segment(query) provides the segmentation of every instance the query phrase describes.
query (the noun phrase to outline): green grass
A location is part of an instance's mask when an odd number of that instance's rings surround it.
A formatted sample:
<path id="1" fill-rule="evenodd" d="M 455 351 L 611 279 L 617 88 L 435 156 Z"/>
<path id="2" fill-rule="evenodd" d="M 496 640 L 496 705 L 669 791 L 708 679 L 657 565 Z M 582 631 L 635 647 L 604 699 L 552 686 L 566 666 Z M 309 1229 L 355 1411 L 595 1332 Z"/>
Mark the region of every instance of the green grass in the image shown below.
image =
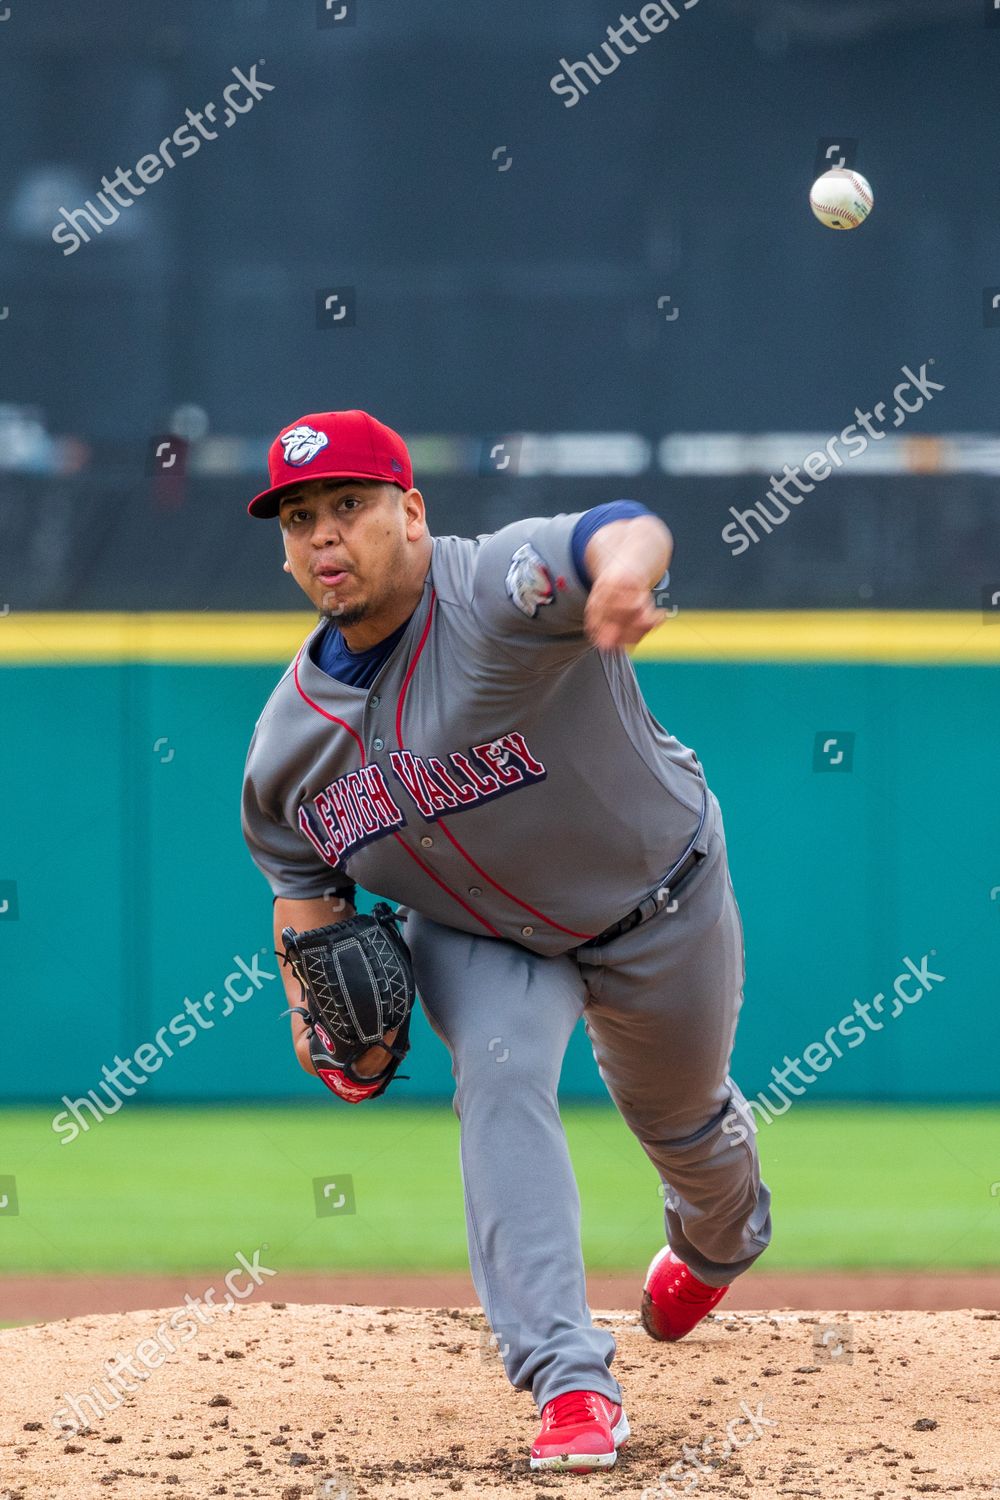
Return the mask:
<path id="1" fill-rule="evenodd" d="M 459 1175 L 457 1122 L 447 1107 L 340 1107 L 324 1103 L 309 1108 L 126 1108 L 66 1146 L 52 1133 L 46 1111 L 16 1109 L 0 1115 L 0 1170 L 16 1178 L 19 1213 L 0 1216 L 0 1273 L 227 1270 L 236 1251 L 268 1246 L 263 1262 L 277 1269 L 459 1269 L 467 1264 Z M 768 1268 L 869 1267 L 944 1269 L 1000 1264 L 1000 1111 L 983 1109 L 799 1107 L 760 1131 L 764 1171 L 775 1195 L 775 1241 L 765 1260 Z M 591 1269 L 637 1269 L 662 1241 L 662 1206 L 653 1169 L 612 1108 L 568 1105 L 563 1110 L 584 1206 L 584 1249 Z M 312 1179 L 353 1177 L 357 1213 L 316 1218 Z"/>

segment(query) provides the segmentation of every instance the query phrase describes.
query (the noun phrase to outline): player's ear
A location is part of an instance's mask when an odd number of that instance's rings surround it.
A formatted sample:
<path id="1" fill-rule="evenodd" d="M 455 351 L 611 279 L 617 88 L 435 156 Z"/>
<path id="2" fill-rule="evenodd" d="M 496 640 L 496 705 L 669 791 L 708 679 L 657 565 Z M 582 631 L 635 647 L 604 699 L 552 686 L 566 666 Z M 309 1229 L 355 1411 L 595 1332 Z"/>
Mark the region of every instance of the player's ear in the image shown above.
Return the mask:
<path id="1" fill-rule="evenodd" d="M 283 571 L 287 572 L 291 571 L 289 562 L 286 560 L 283 564 Z"/>
<path id="2" fill-rule="evenodd" d="M 411 489 L 402 495 L 402 504 L 406 521 L 406 530 L 409 540 L 419 539 L 424 533 L 426 529 L 426 519 L 424 499 L 417 489 Z"/>

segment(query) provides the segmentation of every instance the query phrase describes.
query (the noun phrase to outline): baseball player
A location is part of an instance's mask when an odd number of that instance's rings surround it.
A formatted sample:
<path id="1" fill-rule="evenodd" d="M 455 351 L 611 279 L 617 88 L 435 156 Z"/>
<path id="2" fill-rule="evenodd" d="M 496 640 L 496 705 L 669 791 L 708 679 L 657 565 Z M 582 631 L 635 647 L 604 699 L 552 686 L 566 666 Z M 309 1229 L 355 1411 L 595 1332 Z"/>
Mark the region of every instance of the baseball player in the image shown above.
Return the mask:
<path id="1" fill-rule="evenodd" d="M 530 1390 L 542 1416 L 530 1466 L 581 1471 L 612 1466 L 629 1429 L 612 1366 L 615 1340 L 590 1320 L 580 1240 L 580 1205 L 556 1098 L 561 1065 L 572 1030 L 582 1016 L 605 1087 L 663 1181 L 667 1246 L 653 1258 L 642 1294 L 642 1320 L 651 1337 L 674 1341 L 689 1332 L 768 1245 L 771 1214 L 752 1135 L 723 1127 L 746 1104 L 728 1069 L 745 973 L 742 926 L 729 875 L 721 812 L 696 755 L 665 730 L 647 709 L 626 651 L 664 618 L 651 592 L 668 569 L 673 543 L 667 527 L 640 504 L 620 500 L 577 514 L 527 519 L 474 539 L 431 536 L 403 439 L 364 411 L 310 413 L 279 433 L 269 452 L 270 486 L 249 504 L 253 517 L 278 519 L 288 571 L 321 615 L 258 719 L 246 763 L 243 802 L 244 838 L 273 893 L 275 942 L 290 956 L 285 972 L 297 1058 L 342 1098 L 357 1103 L 384 1092 L 406 1050 L 413 980 L 430 1024 L 451 1053 L 472 1278 L 514 1388 Z M 354 917 L 355 884 L 394 903 Z"/>

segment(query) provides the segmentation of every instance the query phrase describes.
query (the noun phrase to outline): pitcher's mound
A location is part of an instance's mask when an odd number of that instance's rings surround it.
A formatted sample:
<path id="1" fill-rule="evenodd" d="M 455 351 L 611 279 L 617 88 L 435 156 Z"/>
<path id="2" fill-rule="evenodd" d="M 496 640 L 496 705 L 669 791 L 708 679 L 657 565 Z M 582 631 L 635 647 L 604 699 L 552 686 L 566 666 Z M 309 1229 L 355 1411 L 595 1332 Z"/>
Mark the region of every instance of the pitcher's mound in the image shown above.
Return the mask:
<path id="1" fill-rule="evenodd" d="M 291 1500 L 479 1496 L 588 1493 L 661 1500 L 669 1495 L 723 1494 L 736 1500 L 775 1500 L 779 1496 L 895 1500 L 931 1493 L 1000 1496 L 1000 1313 L 717 1313 L 678 1346 L 656 1344 L 645 1335 L 632 1312 L 595 1315 L 619 1340 L 615 1364 L 634 1434 L 611 1471 L 586 1477 L 529 1472 L 527 1458 L 538 1420 L 529 1394 L 511 1390 L 479 1310 L 308 1306 L 256 1303 L 179 1322 L 176 1309 L 90 1318 L 9 1330 L 0 1334 L 1 1403 L 0 1496 L 8 1500 L 168 1497 L 172 1500 L 262 1496 Z"/>

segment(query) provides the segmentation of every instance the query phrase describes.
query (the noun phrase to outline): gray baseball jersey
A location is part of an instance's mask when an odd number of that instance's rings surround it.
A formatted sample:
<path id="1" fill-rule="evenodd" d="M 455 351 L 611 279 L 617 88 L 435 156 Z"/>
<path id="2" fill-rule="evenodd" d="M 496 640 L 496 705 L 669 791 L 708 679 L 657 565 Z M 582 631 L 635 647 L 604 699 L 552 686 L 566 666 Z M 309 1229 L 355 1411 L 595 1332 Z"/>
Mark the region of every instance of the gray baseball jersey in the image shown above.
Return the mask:
<path id="1" fill-rule="evenodd" d="M 315 664 L 309 650 L 327 623 L 320 621 L 278 683 L 255 728 L 244 772 L 243 829 L 250 852 L 277 897 L 308 898 L 331 892 L 353 897 L 355 884 L 454 929 L 506 938 L 544 956 L 572 950 L 632 910 L 682 855 L 698 831 L 706 785 L 697 757 L 657 723 L 644 701 L 627 654 L 594 650 L 582 628 L 587 589 L 575 570 L 570 543 L 579 514 L 522 520 L 485 537 L 436 537 L 423 596 L 402 637 L 368 689 L 337 681 Z"/>

